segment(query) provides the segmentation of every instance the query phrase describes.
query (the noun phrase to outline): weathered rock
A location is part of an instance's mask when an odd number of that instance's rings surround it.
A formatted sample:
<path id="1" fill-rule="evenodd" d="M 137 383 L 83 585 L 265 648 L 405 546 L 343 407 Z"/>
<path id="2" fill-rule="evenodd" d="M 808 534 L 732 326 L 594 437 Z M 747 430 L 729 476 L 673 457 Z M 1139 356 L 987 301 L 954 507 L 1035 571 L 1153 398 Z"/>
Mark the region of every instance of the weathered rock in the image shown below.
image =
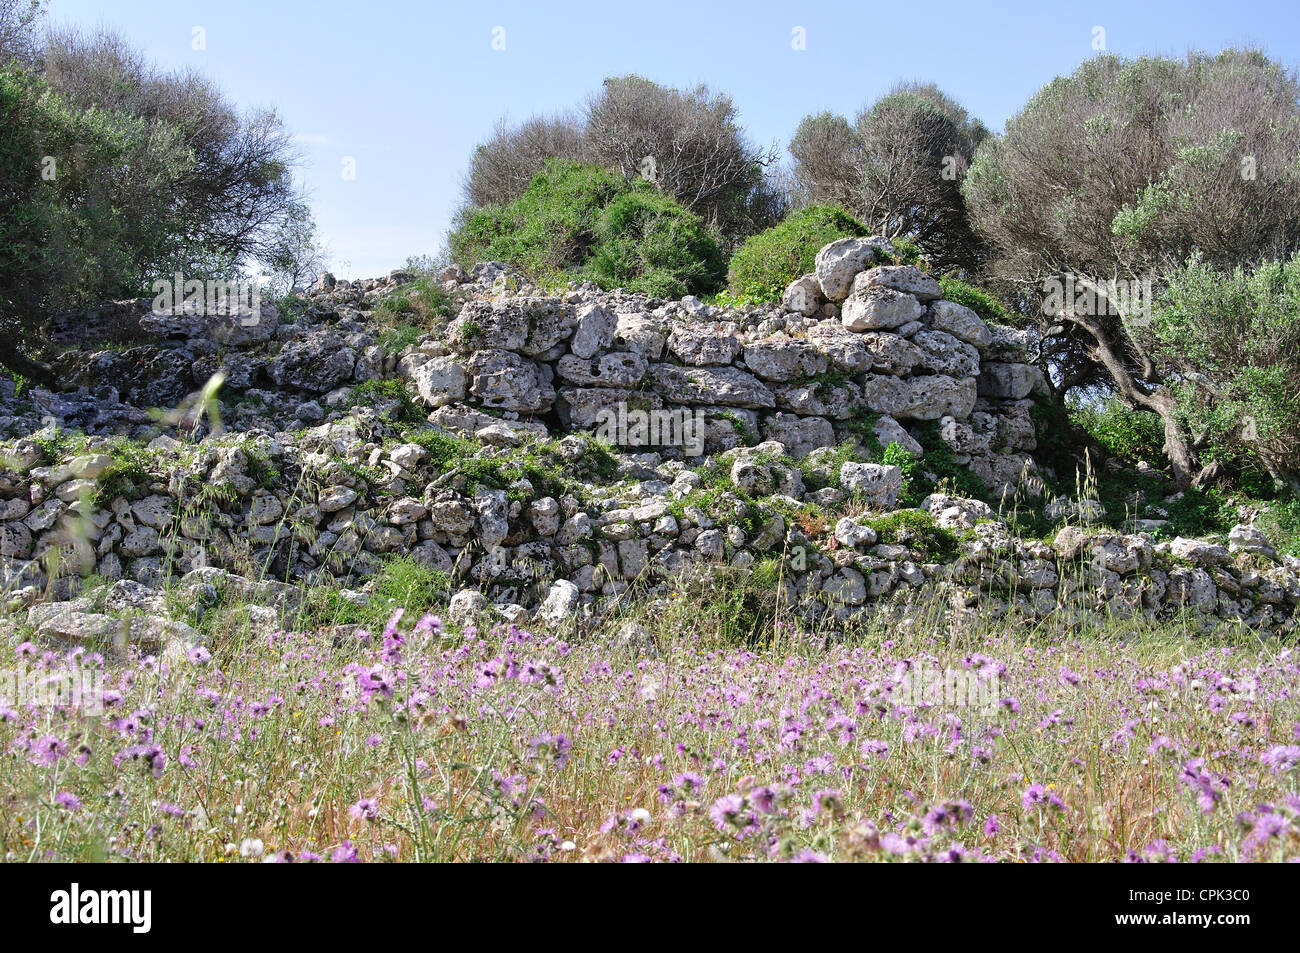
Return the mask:
<path id="1" fill-rule="evenodd" d="M 721 366 L 731 364 L 739 352 L 741 345 L 736 333 L 736 325 L 729 323 L 689 324 L 676 326 L 668 339 L 668 350 L 685 364 L 693 366 Z"/>
<path id="2" fill-rule="evenodd" d="M 463 400 L 466 396 L 468 376 L 464 364 L 459 360 L 450 356 L 433 358 L 418 367 L 412 375 L 412 380 L 419 395 L 427 406 L 434 409 Z"/>
<path id="3" fill-rule="evenodd" d="M 910 374 L 914 368 L 925 360 L 925 354 L 915 344 L 896 334 L 884 332 L 867 332 L 858 337 L 870 356 L 869 367 L 876 372 L 896 376 L 904 376 Z"/>
<path id="4" fill-rule="evenodd" d="M 435 531 L 446 533 L 456 536 L 465 536 L 472 531 L 475 521 L 475 511 L 468 501 L 448 489 L 435 492 L 426 499 L 430 524 Z"/>
<path id="5" fill-rule="evenodd" d="M 664 405 L 663 399 L 660 395 L 648 391 L 606 388 L 562 387 L 558 392 L 556 410 L 563 425 L 568 428 L 582 430 L 591 430 L 603 424 L 618 421 L 620 412 L 625 420 L 628 414 L 640 410 L 645 411 L 661 409 Z"/>
<path id="6" fill-rule="evenodd" d="M 1027 397 L 1041 381 L 1041 371 L 1035 366 L 1024 364 L 1014 364 L 995 362 L 986 362 L 981 366 L 978 381 L 978 392 L 980 396 L 1001 399 L 1017 400 Z"/>
<path id="7" fill-rule="evenodd" d="M 783 382 L 802 377 L 816 376 L 827 372 L 827 356 L 808 341 L 781 336 L 747 345 L 744 349 L 744 361 L 749 370 L 766 381 Z"/>
<path id="8" fill-rule="evenodd" d="M 956 378 L 975 377 L 980 371 L 980 356 L 975 347 L 945 332 L 936 330 L 918 331 L 910 340 L 922 351 L 922 357 L 914 366 L 921 370 Z"/>
<path id="9" fill-rule="evenodd" d="M 844 238 L 831 243 L 820 249 L 815 258 L 816 275 L 824 296 L 832 302 L 842 302 L 849 294 L 856 276 L 874 263 L 878 254 L 887 252 L 890 247 L 887 240 L 879 237 L 866 238 Z"/>
<path id="10" fill-rule="evenodd" d="M 869 335 L 857 334 L 846 328 L 838 321 L 828 321 L 812 325 L 807 331 L 807 338 L 812 344 L 825 354 L 833 367 L 837 370 L 853 373 L 858 373 L 872 369 L 873 357 L 864 342 Z"/>
<path id="11" fill-rule="evenodd" d="M 196 339 L 218 343 L 227 347 L 239 347 L 265 342 L 273 337 L 279 323 L 279 314 L 274 305 L 268 302 L 250 301 L 246 296 L 241 300 L 231 295 L 217 293 L 210 303 L 206 298 L 177 307 L 162 307 L 149 311 L 139 318 L 138 328 L 146 335 L 161 339 L 181 340 Z"/>
<path id="12" fill-rule="evenodd" d="M 1178 537 L 1168 544 L 1170 553 L 1177 558 L 1188 560 L 1201 566 L 1213 566 L 1229 564 L 1232 560 L 1229 550 L 1221 545 L 1200 540 Z"/>
<path id="13" fill-rule="evenodd" d="M 837 420 L 851 419 L 862 408 L 861 389 L 856 383 L 848 382 L 839 386 L 818 382 L 806 384 L 779 385 L 773 388 L 777 407 L 781 410 L 803 415 L 822 416 Z"/>
<path id="14" fill-rule="evenodd" d="M 867 598 L 867 586 L 862 574 L 852 567 L 845 567 L 837 571 L 825 584 L 822 591 L 829 600 L 840 604 L 856 606 L 865 603 Z"/>
<path id="15" fill-rule="evenodd" d="M 621 350 L 625 350 L 638 354 L 650 362 L 658 362 L 661 358 L 668 338 L 661 323 L 644 313 L 619 313 L 617 317 L 617 326 L 612 346 Z"/>
<path id="16" fill-rule="evenodd" d="M 916 297 L 890 288 L 878 285 L 867 285 L 861 280 L 870 273 L 864 273 L 855 280 L 852 293 L 844 302 L 841 312 L 841 320 L 844 326 L 852 331 L 861 331 L 896 328 L 916 320 L 924 314 L 924 310 Z"/>
<path id="17" fill-rule="evenodd" d="M 578 607 L 581 597 L 578 587 L 568 580 L 560 579 L 552 584 L 538 612 L 538 618 L 554 627 L 561 627 L 570 622 Z"/>
<path id="18" fill-rule="evenodd" d="M 1277 551 L 1262 531 L 1250 525 L 1237 524 L 1231 529 L 1229 535 L 1229 551 L 1233 553 L 1238 552 L 1243 552 L 1261 555 L 1270 559 L 1276 559 Z"/>
<path id="19" fill-rule="evenodd" d="M 396 500 L 389 506 L 388 515 L 390 522 L 395 526 L 402 526 L 417 522 L 427 516 L 428 510 L 426 506 L 418 500 L 408 497 Z"/>
<path id="20" fill-rule="evenodd" d="M 929 305 L 928 312 L 932 325 L 936 330 L 945 332 L 983 351 L 993 343 L 993 334 L 983 320 L 971 309 L 952 301 L 936 300 Z"/>
<path id="21" fill-rule="evenodd" d="M 961 419 L 970 415 L 976 399 L 976 382 L 969 378 L 959 380 L 941 375 L 933 375 L 904 379 L 890 376 L 868 375 L 863 378 L 862 393 L 863 402 L 874 411 L 898 418 L 925 420 L 936 420 L 946 415 Z"/>
<path id="22" fill-rule="evenodd" d="M 490 349 L 477 352 L 469 359 L 467 366 L 471 393 L 488 407 L 525 413 L 541 413 L 550 409 L 555 399 L 555 390 L 538 364 L 511 351 L 500 349 Z"/>
<path id="23" fill-rule="evenodd" d="M 856 496 L 860 496 L 867 504 L 878 510 L 887 510 L 895 507 L 903 480 L 903 472 L 900 467 L 848 461 L 842 464 L 840 471 L 840 481 L 843 488 Z"/>
<path id="24" fill-rule="evenodd" d="M 587 360 L 594 357 L 601 351 L 608 348 L 612 345 L 620 323 L 619 316 L 599 305 L 589 305 L 579 313 L 576 330 L 570 343 L 570 351 L 577 358 Z"/>
<path id="25" fill-rule="evenodd" d="M 817 448 L 834 446 L 836 442 L 834 429 L 830 421 L 818 416 L 798 417 L 792 415 L 776 414 L 764 418 L 762 422 L 762 435 L 765 440 L 776 441 L 784 445 L 792 457 L 801 458 Z"/>
<path id="26" fill-rule="evenodd" d="M 885 449 L 891 444 L 897 444 L 901 446 L 913 457 L 919 457 L 923 455 L 923 448 L 894 418 L 886 414 L 880 414 L 872 425 L 873 434 Z"/>
<path id="27" fill-rule="evenodd" d="M 559 530 L 561 515 L 561 509 L 559 503 L 553 498 L 548 496 L 533 502 L 529 505 L 528 512 L 529 518 L 538 536 L 543 537 L 553 536 Z"/>
<path id="28" fill-rule="evenodd" d="M 1032 457 L 1023 453 L 973 455 L 969 464 L 971 470 L 995 496 L 1006 499 L 1019 491 L 1030 497 L 1040 497 L 1043 492 L 1043 483 L 1036 463 Z"/>
<path id="29" fill-rule="evenodd" d="M 316 334 L 303 341 L 289 342 L 269 366 L 267 373 L 278 386 L 292 387 L 318 394 L 324 393 L 351 379 L 356 363 L 356 352 L 332 335 Z"/>
<path id="30" fill-rule="evenodd" d="M 599 358 L 583 359 L 571 354 L 561 358 L 557 365 L 557 373 L 563 380 L 579 385 L 599 387 L 630 387 L 640 382 L 647 372 L 647 364 L 644 358 L 633 352 L 615 352 L 602 354 Z"/>
<path id="31" fill-rule="evenodd" d="M 1211 576 L 1202 568 L 1187 568 L 1179 567 L 1168 572 L 1168 584 L 1165 596 L 1166 601 L 1179 606 L 1189 607 L 1205 613 L 1212 612 L 1217 606 L 1218 591 Z"/>
<path id="32" fill-rule="evenodd" d="M 326 488 L 319 495 L 317 505 L 322 513 L 333 513 L 352 505 L 358 498 L 357 492 L 350 487 L 338 485 Z"/>
<path id="33" fill-rule="evenodd" d="M 0 556 L 8 558 L 27 558 L 30 554 L 32 543 L 31 531 L 25 523 L 14 521 L 0 524 Z"/>
<path id="34" fill-rule="evenodd" d="M 808 317 L 817 314 L 826 300 L 816 273 L 812 273 L 796 279 L 788 285 L 782 296 L 782 306 L 787 310 L 796 312 Z"/>
<path id="35" fill-rule="evenodd" d="M 486 597 L 477 590 L 469 589 L 463 589 L 454 594 L 448 604 L 448 617 L 454 625 L 463 626 L 474 622 L 490 608 L 490 604 Z"/>
<path id="36" fill-rule="evenodd" d="M 477 515 L 477 533 L 484 547 L 490 549 L 501 544 L 509 534 L 507 497 L 505 490 L 493 489 L 480 489 L 475 497 L 474 504 Z"/>
<path id="37" fill-rule="evenodd" d="M 991 339 L 988 345 L 982 349 L 989 360 L 1008 363 L 1034 364 L 1037 360 L 1041 339 L 1039 332 L 1033 329 L 1018 329 L 1003 325 L 988 324 Z"/>
<path id="38" fill-rule="evenodd" d="M 843 545 L 851 549 L 874 545 L 878 539 L 876 531 L 872 527 L 863 525 L 853 519 L 846 517 L 841 519 L 836 523 L 834 531 L 834 538 Z"/>
<path id="39" fill-rule="evenodd" d="M 926 496 L 920 504 L 920 508 L 934 516 L 936 524 L 942 528 L 963 530 L 972 529 L 981 521 L 993 519 L 994 513 L 991 507 L 981 501 L 937 493 Z"/>
<path id="40" fill-rule="evenodd" d="M 942 290 L 938 281 L 931 276 L 921 272 L 915 265 L 887 265 L 873 268 L 864 272 L 855 279 L 854 290 L 880 287 L 909 295 L 923 303 L 942 297 Z"/>
<path id="41" fill-rule="evenodd" d="M 673 365 L 660 364 L 651 367 L 650 376 L 658 390 L 665 399 L 675 403 L 720 405 L 757 409 L 775 407 L 775 399 L 771 390 L 753 375 L 733 367 L 680 367 Z"/>

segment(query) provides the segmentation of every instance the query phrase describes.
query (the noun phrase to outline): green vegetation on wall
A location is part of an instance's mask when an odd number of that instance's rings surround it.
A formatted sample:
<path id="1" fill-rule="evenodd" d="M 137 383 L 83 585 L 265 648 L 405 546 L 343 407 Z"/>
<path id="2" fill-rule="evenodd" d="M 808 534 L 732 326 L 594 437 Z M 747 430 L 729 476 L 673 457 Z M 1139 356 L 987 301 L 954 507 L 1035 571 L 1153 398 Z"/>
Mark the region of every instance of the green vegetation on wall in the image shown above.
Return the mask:
<path id="1" fill-rule="evenodd" d="M 620 176 L 592 165 L 550 159 L 521 195 L 507 204 L 466 210 L 448 242 L 453 258 L 468 268 L 478 261 L 497 260 L 514 264 L 542 283 L 589 279 L 606 289 L 617 287 L 661 297 L 715 293 L 723 284 L 726 259 L 703 221 L 647 182 L 626 183 Z"/>

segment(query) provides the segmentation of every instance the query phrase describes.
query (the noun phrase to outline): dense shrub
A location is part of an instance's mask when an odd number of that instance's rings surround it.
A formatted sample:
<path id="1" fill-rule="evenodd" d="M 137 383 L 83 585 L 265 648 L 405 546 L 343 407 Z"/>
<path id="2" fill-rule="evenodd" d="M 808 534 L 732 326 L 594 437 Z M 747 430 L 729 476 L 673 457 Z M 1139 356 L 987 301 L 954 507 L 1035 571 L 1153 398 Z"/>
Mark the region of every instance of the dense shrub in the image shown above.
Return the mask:
<path id="1" fill-rule="evenodd" d="M 630 191 L 611 202 L 600 215 L 595 231 L 596 243 L 585 273 L 604 288 L 619 287 L 657 297 L 679 298 L 689 293 L 709 293 L 721 286 L 725 276 L 725 259 L 717 243 L 698 218 L 667 196 L 645 183 L 636 183 Z"/>
<path id="2" fill-rule="evenodd" d="M 1160 357 L 1177 372 L 1178 406 L 1191 432 L 1205 435 L 1203 457 L 1227 463 L 1236 471 L 1253 462 L 1267 471 L 1277 484 L 1300 496 L 1300 329 L 1300 251 L 1287 260 L 1266 262 L 1251 270 L 1239 268 L 1227 273 L 1212 268 L 1198 255 L 1170 276 L 1167 287 L 1156 303 L 1153 316 Z"/>
<path id="3" fill-rule="evenodd" d="M 0 46 L 16 58 L 0 61 L 0 191 L 5 205 L 0 231 L 0 361 L 22 375 L 51 383 L 50 370 L 31 357 L 41 345 L 49 313 L 147 292 L 153 280 L 181 271 L 186 279 L 231 278 L 256 265 L 288 275 L 287 284 L 300 283 L 317 250 L 309 215 L 292 181 L 293 155 L 289 136 L 273 113 L 239 114 L 212 85 L 193 73 L 163 73 L 114 35 L 55 31 L 36 42 L 37 7 L 9 2 L 0 7 Z"/>
<path id="4" fill-rule="evenodd" d="M 1150 412 L 1126 407 L 1113 397 L 1102 402 L 1073 402 L 1070 413 L 1071 421 L 1092 437 L 1110 454 L 1130 462 L 1159 458 L 1162 451 L 1164 436 L 1163 425 L 1158 416 Z"/>
<path id="5" fill-rule="evenodd" d="M 520 197 L 504 205 L 467 210 L 448 239 L 451 255 L 466 268 L 481 260 L 499 260 L 514 263 L 542 283 L 587 277 L 606 288 L 620 287 L 666 297 L 679 297 L 687 293 L 708 294 L 722 285 L 725 263 L 717 243 L 698 217 L 646 182 L 627 183 L 623 178 L 600 167 L 550 159 Z"/>
<path id="6" fill-rule="evenodd" d="M 154 138 L 145 122 L 116 113 L 80 111 L 52 92 L 40 77 L 18 68 L 0 70 L 0 192 L 5 198 L 5 213 L 0 218 L 0 334 L 5 338 L 0 360 L 24 376 L 40 376 L 39 366 L 25 360 L 24 351 L 40 344 L 41 316 L 79 302 L 138 293 L 149 267 L 167 259 L 170 238 L 181 229 L 172 206 L 154 185 L 180 176 L 188 160 L 180 145 Z M 120 174 L 121 163 L 130 163 L 131 175 Z"/>
<path id="7" fill-rule="evenodd" d="M 832 206 L 812 206 L 791 213 L 780 223 L 748 239 L 732 257 L 728 274 L 728 287 L 733 295 L 745 295 L 757 300 L 779 301 L 786 286 L 797 277 L 813 271 L 815 255 L 825 245 L 843 237 L 862 237 L 868 234 L 867 227 L 842 210 Z"/>
<path id="8" fill-rule="evenodd" d="M 463 187 L 465 199 L 472 208 L 504 204 L 518 197 L 550 158 L 581 161 L 582 128 L 579 120 L 569 116 L 558 116 L 554 118 L 534 117 L 515 127 L 507 126 L 503 120 L 497 123 L 490 138 L 475 148 Z"/>
<path id="9" fill-rule="evenodd" d="M 534 117 L 514 128 L 498 122 L 490 138 L 474 150 L 463 192 L 470 209 L 508 204 L 520 196 L 548 159 L 590 163 L 617 174 L 628 182 L 647 180 L 700 218 L 730 245 L 779 220 L 789 206 L 785 190 L 764 171 L 776 157 L 750 142 L 739 124 L 732 99 L 703 85 L 688 90 L 666 87 L 636 75 L 607 78 L 579 115 Z"/>
<path id="10" fill-rule="evenodd" d="M 467 269 L 478 261 L 499 260 L 515 264 L 539 280 L 558 280 L 561 274 L 584 265 L 595 242 L 594 228 L 604 208 L 628 188 L 620 177 L 597 167 L 550 159 L 518 198 L 505 204 L 466 210 L 448 239 L 451 256 Z"/>

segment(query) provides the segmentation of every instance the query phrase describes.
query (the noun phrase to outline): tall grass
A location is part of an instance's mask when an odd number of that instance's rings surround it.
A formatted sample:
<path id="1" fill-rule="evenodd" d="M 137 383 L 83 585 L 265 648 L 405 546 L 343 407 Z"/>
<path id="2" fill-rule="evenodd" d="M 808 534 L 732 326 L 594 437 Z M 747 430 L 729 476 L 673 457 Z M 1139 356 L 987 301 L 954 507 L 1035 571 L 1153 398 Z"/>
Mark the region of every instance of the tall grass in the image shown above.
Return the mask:
<path id="1" fill-rule="evenodd" d="M 575 633 L 507 626 L 451 628 L 434 616 L 397 616 L 381 631 L 362 630 L 341 640 L 236 622 L 174 666 L 148 658 L 117 665 L 77 651 L 66 655 L 9 644 L 4 664 L 53 671 L 72 665 L 104 670 L 111 706 L 97 719 L 66 707 L 4 706 L 0 742 L 11 755 L 1 786 L 0 849 L 20 860 L 731 860 L 758 859 L 958 860 L 1280 859 L 1297 856 L 1298 676 L 1293 650 L 1239 631 L 1196 641 L 1178 624 L 1093 617 L 1078 624 L 957 610 L 933 598 L 866 616 L 854 625 L 800 625 L 780 607 L 780 569 L 768 567 L 769 603 L 685 588 Z M 908 675 L 929 668 L 966 687 L 969 697 L 919 693 Z M 642 637 L 627 643 L 609 637 L 633 621 Z"/>

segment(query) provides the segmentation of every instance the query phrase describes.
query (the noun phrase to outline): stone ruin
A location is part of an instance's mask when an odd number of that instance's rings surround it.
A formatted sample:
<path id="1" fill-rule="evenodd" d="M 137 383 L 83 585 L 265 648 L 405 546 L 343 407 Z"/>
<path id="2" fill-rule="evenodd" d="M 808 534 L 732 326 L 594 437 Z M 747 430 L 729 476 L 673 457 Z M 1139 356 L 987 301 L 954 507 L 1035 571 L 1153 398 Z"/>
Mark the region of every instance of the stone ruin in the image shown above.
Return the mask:
<path id="1" fill-rule="evenodd" d="M 986 323 L 971 309 L 943 298 L 939 282 L 910 265 L 874 265 L 883 240 L 848 238 L 827 245 L 817 256 L 817 272 L 797 279 L 786 292 L 783 309 L 756 321 L 691 299 L 651 308 L 649 302 L 577 291 L 563 297 L 533 296 L 478 299 L 467 303 L 450 326 L 446 341 L 404 358 L 400 368 L 434 412 L 432 422 L 461 431 L 502 424 L 483 413 L 508 414 L 507 427 L 596 433 L 638 411 L 654 419 L 692 419 L 702 423 L 704 454 L 716 454 L 759 439 L 778 442 L 795 459 L 861 435 L 866 420 L 882 445 L 897 442 L 919 457 L 922 448 L 906 428 L 920 421 L 939 421 L 942 438 L 965 465 L 997 493 L 1039 492 L 1031 407 L 1034 390 L 1043 387 L 1032 334 Z M 642 445 L 670 459 L 681 457 L 670 444 L 651 442 Z"/>
<path id="2" fill-rule="evenodd" d="M 1056 501 L 1044 513 L 1066 523 L 1051 542 L 1016 538 L 993 506 L 940 489 L 921 501 L 917 516 L 947 535 L 952 550 L 938 556 L 917 533 L 881 528 L 898 506 L 904 470 L 881 460 L 880 448 L 895 444 L 925 467 L 918 427 L 934 427 L 956 461 L 981 478 L 995 500 L 1034 501 L 1043 489 L 1030 410 L 1041 380 L 1033 334 L 991 324 L 943 295 L 938 281 L 912 266 L 882 263 L 883 239 L 843 239 L 821 249 L 814 272 L 791 283 L 780 306 L 731 309 L 574 285 L 557 293 L 540 289 L 500 262 L 444 270 L 435 279 L 454 305 L 399 349 L 385 343 L 381 303 L 410 288 L 414 274 L 350 283 L 326 276 L 293 315 L 264 304 L 259 322 L 229 328 L 191 310 L 154 315 L 147 302 L 122 302 L 56 329 L 72 347 L 58 366 L 70 386 L 58 393 L 0 382 L 0 436 L 8 437 L 0 480 L 0 564 L 9 601 L 39 633 L 64 640 L 115 630 L 109 607 L 135 609 L 131 639 L 148 646 L 185 623 L 165 621 L 164 586 L 197 603 L 233 589 L 262 602 L 261 620 L 272 626 L 317 583 L 340 587 L 346 600 L 368 601 L 368 583 L 393 556 L 408 556 L 447 577 L 454 619 L 486 613 L 563 625 L 594 618 L 634 589 L 650 597 L 723 570 L 746 573 L 762 561 L 781 560 L 781 598 L 809 618 L 842 622 L 935 593 L 956 611 L 1166 616 L 1186 611 L 1203 626 L 1238 623 L 1277 633 L 1295 628 L 1300 559 L 1280 556 L 1251 525 L 1235 527 L 1228 545 L 1069 526 L 1077 511 Z M 117 480 L 114 434 L 146 444 L 145 474 Z M 217 434 L 194 393 L 220 373 L 218 409 L 227 431 Z M 74 455 L 50 461 L 42 448 L 62 429 L 89 435 Z M 539 485 L 513 464 L 531 454 L 561 475 L 562 485 Z M 462 460 L 439 459 L 425 438 L 441 433 L 465 440 Z M 94 597 L 79 594 L 79 577 L 92 573 L 111 583 Z M 618 444 L 602 466 L 587 434 Z M 516 476 L 495 486 L 480 480 L 484 465 Z"/>

